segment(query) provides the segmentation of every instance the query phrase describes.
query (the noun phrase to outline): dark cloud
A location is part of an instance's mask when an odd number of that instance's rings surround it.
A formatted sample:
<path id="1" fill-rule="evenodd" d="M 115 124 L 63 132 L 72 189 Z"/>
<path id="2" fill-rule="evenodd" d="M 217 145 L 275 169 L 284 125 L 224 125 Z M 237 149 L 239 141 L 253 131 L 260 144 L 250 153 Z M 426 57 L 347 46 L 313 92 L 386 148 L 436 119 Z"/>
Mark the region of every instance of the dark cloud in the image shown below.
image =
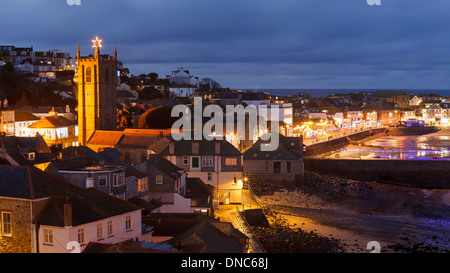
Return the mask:
<path id="1" fill-rule="evenodd" d="M 54 48 L 75 53 L 78 42 L 84 55 L 92 52 L 90 40 L 99 35 L 104 41 L 103 52 L 112 52 L 114 45 L 118 48 L 120 58 L 134 74 L 154 72 L 164 75 L 179 66 L 186 67 L 199 77 L 212 77 L 224 85 L 234 88 L 444 88 L 450 87 L 449 66 L 450 38 L 447 33 L 447 28 L 450 23 L 450 3 L 446 0 L 425 1 L 421 0 L 397 1 L 381 0 L 382 6 L 369 6 L 365 0 L 229 0 L 225 1 L 207 0 L 119 0 L 115 1 L 99 0 L 94 1 L 82 0 L 82 6 L 68 6 L 65 0 L 19 0 L 0 2 L 2 32 L 0 44 L 29 45 L 42 50 Z"/>

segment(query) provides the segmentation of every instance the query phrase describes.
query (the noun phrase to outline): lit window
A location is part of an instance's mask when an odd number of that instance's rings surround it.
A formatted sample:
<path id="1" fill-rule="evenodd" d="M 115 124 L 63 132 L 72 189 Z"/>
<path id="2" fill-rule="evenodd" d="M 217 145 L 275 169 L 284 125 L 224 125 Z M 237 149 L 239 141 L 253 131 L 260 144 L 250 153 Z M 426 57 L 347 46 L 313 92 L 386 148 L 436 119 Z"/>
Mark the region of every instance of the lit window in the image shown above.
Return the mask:
<path id="1" fill-rule="evenodd" d="M 236 165 L 237 163 L 237 159 L 235 158 L 226 158 L 226 165 Z"/>
<path id="2" fill-rule="evenodd" d="M 147 179 L 145 178 L 140 179 L 138 180 L 139 186 L 138 184 L 139 190 L 138 188 L 139 192 L 142 192 L 147 190 Z"/>
<path id="3" fill-rule="evenodd" d="M 156 175 L 156 184 L 163 184 L 163 176 L 161 175 Z"/>

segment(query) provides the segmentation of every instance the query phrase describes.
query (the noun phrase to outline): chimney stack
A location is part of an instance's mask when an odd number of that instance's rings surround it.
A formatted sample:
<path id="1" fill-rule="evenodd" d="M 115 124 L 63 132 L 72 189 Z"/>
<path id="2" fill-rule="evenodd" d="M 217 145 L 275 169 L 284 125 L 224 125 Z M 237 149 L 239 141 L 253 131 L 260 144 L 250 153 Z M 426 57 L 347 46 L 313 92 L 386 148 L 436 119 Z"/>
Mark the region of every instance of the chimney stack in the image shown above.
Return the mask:
<path id="1" fill-rule="evenodd" d="M 221 148 L 220 150 L 221 142 L 219 140 L 215 140 L 215 153 L 216 155 L 220 155 L 221 151 L 220 152 Z"/>
<path id="2" fill-rule="evenodd" d="M 69 199 L 67 196 L 66 201 L 66 202 L 63 207 L 64 215 L 64 226 L 72 226 L 72 206 L 69 201 Z"/>
<path id="3" fill-rule="evenodd" d="M 174 142 L 172 140 L 169 144 L 169 154 L 174 154 L 175 152 Z"/>
<path id="4" fill-rule="evenodd" d="M 199 143 L 197 142 L 192 142 L 192 154 L 199 154 Z"/>

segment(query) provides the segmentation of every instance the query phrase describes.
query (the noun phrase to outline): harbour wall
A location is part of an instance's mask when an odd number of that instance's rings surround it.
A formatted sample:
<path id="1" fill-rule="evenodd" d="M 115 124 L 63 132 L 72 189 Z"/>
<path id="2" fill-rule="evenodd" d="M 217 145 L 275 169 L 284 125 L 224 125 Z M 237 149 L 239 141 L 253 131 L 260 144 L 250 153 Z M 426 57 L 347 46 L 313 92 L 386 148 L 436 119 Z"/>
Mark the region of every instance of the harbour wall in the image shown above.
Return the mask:
<path id="1" fill-rule="evenodd" d="M 437 131 L 436 127 L 432 126 L 425 127 L 394 127 L 378 128 L 362 132 L 356 133 L 352 135 L 331 140 L 307 146 L 304 155 L 305 157 L 309 157 L 322 154 L 328 152 L 335 150 L 341 149 L 355 141 L 360 141 L 366 138 L 376 136 L 382 137 L 383 136 L 398 136 L 419 135 L 423 135 L 435 132 Z"/>
<path id="2" fill-rule="evenodd" d="M 311 171 L 334 175 L 350 179 L 372 181 L 380 182 L 427 189 L 450 189 L 450 161 L 440 160 L 371 160 L 345 159 L 330 159 L 304 158 L 304 165 L 305 171 Z"/>

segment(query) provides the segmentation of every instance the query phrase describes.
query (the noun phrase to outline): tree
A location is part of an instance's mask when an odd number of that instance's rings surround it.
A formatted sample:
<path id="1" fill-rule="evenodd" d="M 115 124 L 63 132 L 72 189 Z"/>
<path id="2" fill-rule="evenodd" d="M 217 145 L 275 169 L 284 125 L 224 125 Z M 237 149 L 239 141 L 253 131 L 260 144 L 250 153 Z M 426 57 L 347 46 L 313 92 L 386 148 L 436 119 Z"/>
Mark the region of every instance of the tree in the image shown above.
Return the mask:
<path id="1" fill-rule="evenodd" d="M 148 74 L 148 75 L 151 81 L 152 82 L 156 82 L 159 77 L 159 75 L 157 73 L 153 72 L 151 73 Z"/>
<path id="2" fill-rule="evenodd" d="M 132 127 L 132 116 L 131 114 L 128 110 L 124 109 L 122 110 L 118 110 L 117 113 L 117 128 L 128 128 Z"/>
<path id="3" fill-rule="evenodd" d="M 209 86 L 212 91 L 216 91 L 220 89 L 221 89 L 221 85 L 216 81 L 210 78 L 203 78 L 200 82 L 200 84 Z"/>
<path id="4" fill-rule="evenodd" d="M 141 90 L 140 93 L 140 99 L 147 100 L 149 100 L 162 99 L 164 96 L 161 92 L 154 87 L 152 86 L 148 87 L 146 87 Z"/>
<path id="5" fill-rule="evenodd" d="M 140 118 L 138 127 L 142 129 L 170 129 L 175 121 L 179 119 L 178 117 L 171 117 L 171 112 L 173 107 L 169 106 L 164 106 L 163 105 L 147 110 Z"/>

